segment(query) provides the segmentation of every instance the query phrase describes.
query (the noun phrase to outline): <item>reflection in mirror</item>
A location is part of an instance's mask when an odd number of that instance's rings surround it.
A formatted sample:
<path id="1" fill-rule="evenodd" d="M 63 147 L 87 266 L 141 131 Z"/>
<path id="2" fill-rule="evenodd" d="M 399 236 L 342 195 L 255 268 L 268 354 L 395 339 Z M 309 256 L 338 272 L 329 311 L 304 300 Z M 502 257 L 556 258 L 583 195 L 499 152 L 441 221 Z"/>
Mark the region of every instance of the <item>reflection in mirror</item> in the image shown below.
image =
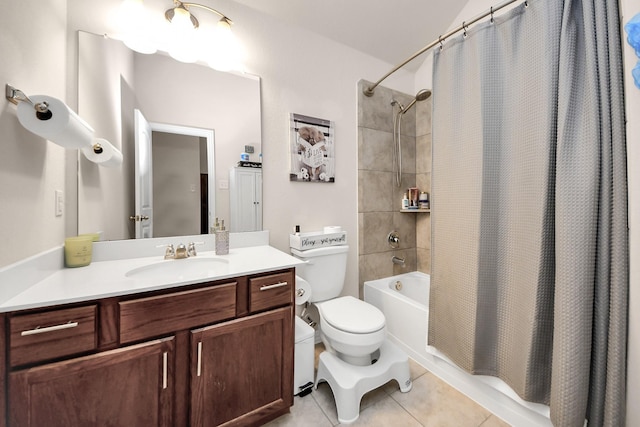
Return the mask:
<path id="1" fill-rule="evenodd" d="M 212 130 L 194 128 L 148 122 L 140 110 L 135 109 L 135 214 L 129 218 L 135 222 L 135 238 L 206 234 L 212 225 L 215 212 L 215 196 L 213 192 L 215 185 L 214 135 Z"/>
<path id="2" fill-rule="evenodd" d="M 96 135 L 107 139 L 123 152 L 124 161 L 122 167 L 109 170 L 98 168 L 80 156 L 78 176 L 78 233 L 101 232 L 103 240 L 114 240 L 136 237 L 136 222 L 128 218 L 141 214 L 136 209 L 135 184 L 135 142 L 134 109 L 140 109 L 150 123 L 163 123 L 215 132 L 215 148 L 210 150 L 216 161 L 209 167 L 215 172 L 208 181 L 208 200 L 212 216 L 231 221 L 229 195 L 229 170 L 236 165 L 246 145 L 254 148 L 249 161 L 258 162 L 261 154 L 260 92 L 260 80 L 253 76 L 219 72 L 201 65 L 179 63 L 165 55 L 143 55 L 130 51 L 120 42 L 80 31 L 79 36 L 78 113 L 95 127 Z M 177 193 L 165 185 L 162 190 L 168 204 L 180 204 Z M 172 227 L 165 234 L 191 234 Z M 199 164 L 194 164 L 192 169 L 198 173 L 202 170 Z M 198 231 L 206 230 L 198 221 Z M 187 192 L 193 193 L 189 183 Z M 200 193 L 196 186 L 195 193 Z"/>

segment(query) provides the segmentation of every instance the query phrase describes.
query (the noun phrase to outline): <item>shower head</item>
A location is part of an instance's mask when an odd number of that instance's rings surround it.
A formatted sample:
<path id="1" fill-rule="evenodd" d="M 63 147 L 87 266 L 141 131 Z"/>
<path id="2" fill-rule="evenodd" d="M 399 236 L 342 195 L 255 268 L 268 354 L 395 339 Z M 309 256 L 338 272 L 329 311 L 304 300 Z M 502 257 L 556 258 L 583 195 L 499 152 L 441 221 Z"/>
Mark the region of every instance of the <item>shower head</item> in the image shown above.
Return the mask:
<path id="1" fill-rule="evenodd" d="M 403 114 L 408 110 L 418 101 L 423 101 L 427 99 L 431 96 L 432 92 L 430 90 L 426 89 L 421 89 L 416 95 L 412 101 L 403 109 L 401 111 Z"/>
<path id="2" fill-rule="evenodd" d="M 422 101 L 427 99 L 431 96 L 432 92 L 428 89 L 421 89 L 416 95 L 415 99 L 418 101 Z"/>

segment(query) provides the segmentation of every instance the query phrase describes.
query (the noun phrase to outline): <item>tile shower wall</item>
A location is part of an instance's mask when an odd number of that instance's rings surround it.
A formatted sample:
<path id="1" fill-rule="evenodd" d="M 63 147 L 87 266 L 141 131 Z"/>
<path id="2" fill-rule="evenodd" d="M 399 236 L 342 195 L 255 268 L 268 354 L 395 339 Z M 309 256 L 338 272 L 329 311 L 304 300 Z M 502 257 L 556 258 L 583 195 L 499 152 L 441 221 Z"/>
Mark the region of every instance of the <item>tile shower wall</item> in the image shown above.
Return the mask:
<path id="1" fill-rule="evenodd" d="M 401 185 L 397 187 L 393 163 L 393 117 L 398 108 L 391 105 L 393 98 L 406 106 L 411 102 L 413 96 L 379 86 L 372 97 L 365 97 L 361 88 L 372 83 L 363 80 L 359 82 L 358 119 L 358 162 L 359 288 L 361 298 L 365 281 L 417 270 L 430 273 L 430 213 L 400 213 L 401 199 L 407 188 L 415 186 L 430 193 L 431 173 L 431 100 L 418 102 L 402 117 L 401 136 L 403 169 Z M 400 248 L 392 249 L 386 240 L 390 231 L 397 231 L 400 238 Z M 393 264 L 391 260 L 394 255 L 405 259 L 405 266 Z"/>

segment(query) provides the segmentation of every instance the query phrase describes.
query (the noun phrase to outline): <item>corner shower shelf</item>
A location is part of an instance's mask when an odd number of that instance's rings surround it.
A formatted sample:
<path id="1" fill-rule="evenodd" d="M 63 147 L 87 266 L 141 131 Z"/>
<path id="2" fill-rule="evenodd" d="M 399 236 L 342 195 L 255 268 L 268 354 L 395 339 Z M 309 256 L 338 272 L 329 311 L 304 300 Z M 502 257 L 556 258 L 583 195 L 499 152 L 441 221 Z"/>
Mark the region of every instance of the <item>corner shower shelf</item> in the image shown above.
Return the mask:
<path id="1" fill-rule="evenodd" d="M 405 213 L 429 213 L 430 211 L 430 209 L 423 209 L 419 208 L 421 209 L 400 209 L 400 212 Z"/>

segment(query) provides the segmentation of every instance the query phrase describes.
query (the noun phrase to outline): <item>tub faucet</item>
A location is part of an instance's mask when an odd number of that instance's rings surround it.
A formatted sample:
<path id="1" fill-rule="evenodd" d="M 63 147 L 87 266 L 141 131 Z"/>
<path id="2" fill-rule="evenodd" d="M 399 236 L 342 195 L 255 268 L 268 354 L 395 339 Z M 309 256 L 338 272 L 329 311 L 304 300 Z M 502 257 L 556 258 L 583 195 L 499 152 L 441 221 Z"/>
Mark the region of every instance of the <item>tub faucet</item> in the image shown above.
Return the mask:
<path id="1" fill-rule="evenodd" d="M 396 256 L 394 256 L 392 257 L 392 261 L 395 265 L 396 264 L 404 266 L 405 264 L 405 260 L 406 259 L 402 258 Z"/>

